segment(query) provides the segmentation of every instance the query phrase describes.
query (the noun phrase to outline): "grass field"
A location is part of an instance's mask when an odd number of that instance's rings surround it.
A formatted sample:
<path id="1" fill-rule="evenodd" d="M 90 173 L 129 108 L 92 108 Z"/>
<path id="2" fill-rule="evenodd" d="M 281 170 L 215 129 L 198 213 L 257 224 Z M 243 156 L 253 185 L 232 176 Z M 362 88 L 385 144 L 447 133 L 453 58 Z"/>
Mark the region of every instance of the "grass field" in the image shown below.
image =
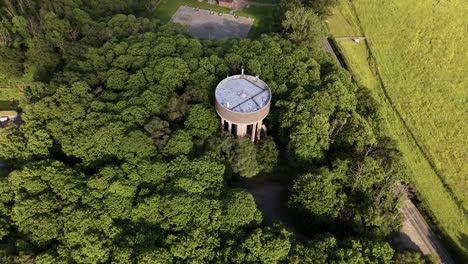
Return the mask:
<path id="1" fill-rule="evenodd" d="M 468 46 L 465 39 L 468 34 L 468 22 L 466 15 L 468 11 L 468 2 L 463 0 L 447 2 L 443 1 L 433 5 L 430 1 L 412 1 L 406 0 L 392 1 L 382 5 L 370 0 L 362 0 L 354 2 L 363 27 L 376 57 L 382 76 L 388 87 L 388 92 L 405 119 L 457 197 L 463 204 L 464 209 L 468 209 L 468 168 L 465 164 L 468 159 L 467 145 L 468 137 L 466 122 L 468 76 L 466 72 L 468 65 Z"/>
<path id="2" fill-rule="evenodd" d="M 395 110 L 387 100 L 376 76 L 374 61 L 369 59 L 369 51 L 364 43 L 357 44 L 351 41 L 338 41 L 338 45 L 355 79 L 371 89 L 383 103 L 383 111 L 387 121 L 386 126 L 388 134 L 397 140 L 400 149 L 408 166 L 411 180 L 418 192 L 419 197 L 437 225 L 461 250 L 464 254 L 468 254 L 468 225 L 466 211 L 468 199 L 467 170 L 465 163 L 467 159 L 467 134 L 465 122 L 467 77 L 464 71 L 468 65 L 466 56 L 467 52 L 461 25 L 463 19 L 461 10 L 467 6 L 459 1 L 452 1 L 452 6 L 433 6 L 427 1 L 416 2 L 403 0 L 380 3 L 368 0 L 354 1 L 360 21 L 376 61 L 389 96 L 394 104 Z M 328 20 L 331 33 L 336 37 L 362 34 L 348 2 L 344 2 Z M 409 128 L 405 127 L 395 109 L 399 112 Z"/>
<path id="3" fill-rule="evenodd" d="M 249 2 L 263 3 L 272 4 L 274 3 L 274 0 L 253 0 Z"/>
<path id="4" fill-rule="evenodd" d="M 18 89 L 16 88 L 0 88 L 0 111 L 3 110 L 11 110 L 11 108 L 9 106 L 9 101 L 12 97 L 13 98 L 17 100 L 19 99 L 18 93 L 17 95 Z"/>
<path id="5" fill-rule="evenodd" d="M 196 0 L 162 0 L 159 5 L 158 5 L 154 14 L 154 17 L 159 19 L 163 22 L 168 22 L 176 11 L 182 5 L 193 7 L 198 7 L 202 9 L 211 10 L 218 12 L 230 13 L 230 10 L 216 5 L 212 5 L 205 2 L 199 2 Z M 255 19 L 250 32 L 249 33 L 249 37 L 254 37 L 258 36 L 263 33 L 268 33 L 272 31 L 273 23 L 273 14 L 276 7 L 267 7 L 251 6 L 250 8 L 240 11 L 234 13 L 241 16 L 251 17 Z"/>
<path id="6" fill-rule="evenodd" d="M 250 2 L 262 3 L 267 4 L 273 4 L 277 1 L 273 0 L 251 0 Z"/>

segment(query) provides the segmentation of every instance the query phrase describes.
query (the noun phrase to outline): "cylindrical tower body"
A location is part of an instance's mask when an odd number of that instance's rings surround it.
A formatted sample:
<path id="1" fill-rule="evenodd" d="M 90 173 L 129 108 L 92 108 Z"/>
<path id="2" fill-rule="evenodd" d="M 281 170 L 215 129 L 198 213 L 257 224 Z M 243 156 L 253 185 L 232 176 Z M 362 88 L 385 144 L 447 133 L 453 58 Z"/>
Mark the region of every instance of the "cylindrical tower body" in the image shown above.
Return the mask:
<path id="1" fill-rule="evenodd" d="M 271 98 L 271 91 L 267 84 L 257 77 L 242 74 L 229 77 L 221 81 L 218 85 L 215 92 L 215 104 L 216 110 L 221 119 L 221 125 L 223 129 L 240 137 L 248 136 L 253 141 L 260 139 L 263 120 L 269 113 Z"/>

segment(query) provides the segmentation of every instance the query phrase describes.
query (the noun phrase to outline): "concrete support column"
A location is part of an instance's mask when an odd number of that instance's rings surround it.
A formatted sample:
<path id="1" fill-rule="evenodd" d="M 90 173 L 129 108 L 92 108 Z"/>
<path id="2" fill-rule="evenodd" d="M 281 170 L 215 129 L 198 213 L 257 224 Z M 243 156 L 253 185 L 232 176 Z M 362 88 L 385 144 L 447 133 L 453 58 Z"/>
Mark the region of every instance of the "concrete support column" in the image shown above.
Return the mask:
<path id="1" fill-rule="evenodd" d="M 243 137 L 245 134 L 246 129 L 246 125 L 242 124 L 238 124 L 237 136 L 239 137 Z"/>
<path id="2" fill-rule="evenodd" d="M 253 142 L 255 141 L 256 133 L 256 128 L 257 124 L 255 123 L 256 124 L 252 124 L 251 139 L 252 143 Z"/>
<path id="3" fill-rule="evenodd" d="M 260 140 L 263 122 L 263 120 L 250 124 L 243 124 L 233 123 L 227 120 L 228 119 L 221 118 L 221 130 L 224 131 L 228 132 L 231 134 L 233 134 L 238 137 L 247 137 L 248 134 L 248 138 L 253 142 L 255 142 Z M 249 131 L 249 126 L 253 126 L 252 127 L 251 131 Z M 226 128 L 225 123 L 227 124 L 227 129 L 224 128 Z M 234 129 L 234 125 L 236 125 L 236 129 Z M 247 133 L 250 132 L 250 134 Z"/>
<path id="4" fill-rule="evenodd" d="M 260 140 L 262 126 L 262 122 L 264 120 L 262 120 L 258 122 L 257 121 L 256 128 L 256 134 L 257 140 Z"/>

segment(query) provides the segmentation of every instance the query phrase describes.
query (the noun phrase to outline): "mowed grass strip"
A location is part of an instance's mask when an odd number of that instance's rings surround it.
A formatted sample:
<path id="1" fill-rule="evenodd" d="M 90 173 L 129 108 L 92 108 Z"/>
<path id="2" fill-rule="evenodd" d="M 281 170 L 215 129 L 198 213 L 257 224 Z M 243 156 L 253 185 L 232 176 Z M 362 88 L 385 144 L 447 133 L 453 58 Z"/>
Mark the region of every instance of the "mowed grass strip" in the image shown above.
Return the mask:
<path id="1" fill-rule="evenodd" d="M 467 253 L 467 241 L 468 225 L 466 215 L 463 209 L 461 209 L 446 189 L 437 175 L 418 148 L 415 142 L 404 126 L 399 118 L 386 99 L 381 86 L 375 74 L 375 66 L 370 62 L 368 49 L 364 43 L 355 43 L 349 40 L 337 41 L 338 47 L 344 58 L 354 78 L 359 82 L 371 89 L 383 106 L 382 111 L 385 118 L 385 126 L 388 135 L 397 140 L 399 149 L 402 151 L 404 160 L 408 167 L 410 177 L 417 190 L 418 196 L 422 201 L 423 208 L 429 211 L 434 222 L 456 245 L 462 252 Z M 328 18 L 330 31 L 334 37 L 354 35 L 360 34 L 356 20 L 348 2 L 344 0 L 337 10 L 335 10 L 334 15 Z"/>
<path id="2" fill-rule="evenodd" d="M 346 1 L 342 1 L 342 2 L 338 7 L 332 10 L 332 15 L 326 18 L 325 22 L 326 22 L 330 31 L 331 35 L 335 38 L 340 37 L 357 36 L 361 36 L 363 34 L 359 30 L 359 28 L 350 8 Z"/>
<path id="3" fill-rule="evenodd" d="M 249 37 L 253 38 L 265 33 L 270 33 L 273 29 L 273 18 L 276 7 L 251 6 L 248 8 L 240 11 L 236 11 L 234 14 L 247 17 L 252 17 L 254 20 L 251 30 L 249 33 Z M 221 7 L 217 5 L 212 5 L 205 2 L 199 2 L 196 0 L 162 0 L 155 10 L 154 17 L 164 23 L 169 22 L 172 17 L 180 6 L 184 5 L 195 8 L 197 7 L 201 9 L 210 10 L 217 12 L 229 13 L 230 9 Z"/>

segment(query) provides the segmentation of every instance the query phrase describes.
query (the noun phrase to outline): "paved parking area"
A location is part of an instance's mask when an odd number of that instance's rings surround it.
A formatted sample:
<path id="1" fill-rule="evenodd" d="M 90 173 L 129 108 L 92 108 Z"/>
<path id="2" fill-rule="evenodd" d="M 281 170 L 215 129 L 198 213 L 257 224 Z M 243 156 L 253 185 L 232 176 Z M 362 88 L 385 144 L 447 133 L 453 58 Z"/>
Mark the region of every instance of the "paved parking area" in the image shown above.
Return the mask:
<path id="1" fill-rule="evenodd" d="M 224 38 L 246 38 L 254 20 L 250 18 L 240 16 L 236 18 L 234 15 L 226 14 L 220 16 L 218 12 L 214 12 L 214 14 L 210 14 L 210 11 L 202 9 L 197 10 L 194 8 L 185 6 L 181 6 L 170 20 L 172 22 L 181 24 L 185 26 L 191 35 L 195 37 L 200 38 L 216 40 Z"/>

